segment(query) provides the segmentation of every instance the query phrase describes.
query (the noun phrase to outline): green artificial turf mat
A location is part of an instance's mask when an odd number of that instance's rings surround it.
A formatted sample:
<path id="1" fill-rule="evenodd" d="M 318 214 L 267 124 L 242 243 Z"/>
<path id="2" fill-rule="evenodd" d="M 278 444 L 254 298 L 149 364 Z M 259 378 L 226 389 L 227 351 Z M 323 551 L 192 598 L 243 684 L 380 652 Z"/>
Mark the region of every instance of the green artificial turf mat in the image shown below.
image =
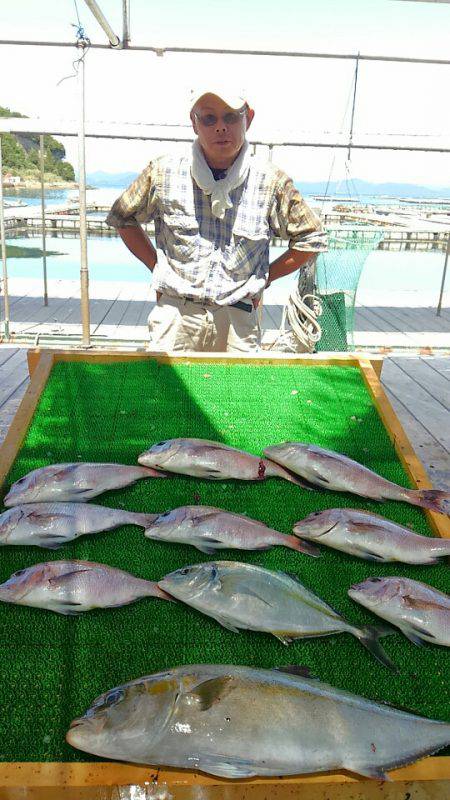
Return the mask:
<path id="1" fill-rule="evenodd" d="M 99 693 L 134 678 L 180 664 L 201 662 L 246 664 L 263 667 L 302 663 L 324 681 L 368 697 L 402 705 L 428 716 L 450 720 L 450 649 L 437 646 L 415 647 L 399 632 L 382 640 L 386 650 L 401 671 L 397 675 L 377 663 L 353 636 L 346 634 L 300 641 L 286 647 L 269 635 L 253 632 L 234 633 L 186 606 L 147 598 L 124 608 L 88 612 L 77 617 L 64 617 L 45 610 L 0 604 L 0 759 L 4 761 L 90 760 L 91 756 L 68 747 L 63 738 L 71 720 L 85 711 Z M 107 364 L 59 363 L 54 367 L 18 457 L 3 488 L 31 470 L 48 464 L 81 460 L 135 463 L 138 455 L 154 443 L 173 437 L 198 437 L 221 441 L 259 455 L 265 446 L 291 439 L 314 443 L 345 453 L 394 481 L 408 486 L 408 480 L 356 367 L 257 366 L 204 364 L 162 365 L 152 360 Z M 312 512 L 335 506 L 353 506 L 375 511 L 426 535 L 432 533 L 422 511 L 402 502 L 376 503 L 336 492 L 306 491 L 278 478 L 259 483 L 230 481 L 216 482 L 176 476 L 168 479 L 146 479 L 129 488 L 103 494 L 92 502 L 146 512 L 160 512 L 186 504 L 209 504 L 254 517 L 283 532 L 290 533 L 295 522 Z M 324 547 L 318 560 L 278 546 L 267 552 L 219 551 L 216 558 L 245 561 L 292 572 L 354 624 L 381 622 L 347 597 L 348 586 L 372 575 L 402 575 L 425 581 L 444 591 L 449 591 L 448 565 L 414 567 L 398 564 L 373 564 Z M 152 580 L 185 565 L 213 559 L 191 547 L 147 541 L 139 528 L 127 527 L 85 537 L 54 552 L 27 546 L 1 548 L 0 581 L 6 580 L 14 571 L 46 560 L 75 558 L 102 562 Z"/>

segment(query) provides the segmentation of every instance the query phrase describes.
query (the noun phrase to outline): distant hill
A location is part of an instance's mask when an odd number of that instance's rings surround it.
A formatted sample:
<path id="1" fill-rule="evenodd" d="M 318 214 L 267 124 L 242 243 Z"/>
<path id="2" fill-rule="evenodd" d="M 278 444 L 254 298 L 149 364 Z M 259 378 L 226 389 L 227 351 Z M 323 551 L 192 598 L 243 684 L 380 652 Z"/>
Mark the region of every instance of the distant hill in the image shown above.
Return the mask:
<path id="1" fill-rule="evenodd" d="M 117 187 L 126 187 L 137 177 L 138 173 L 134 172 L 114 173 L 110 173 L 102 171 L 98 171 L 87 174 L 87 180 L 90 185 L 98 188 Z"/>
<path id="2" fill-rule="evenodd" d="M 327 181 L 308 182 L 300 181 L 295 182 L 304 195 L 323 195 L 326 191 L 327 196 L 336 196 L 355 199 L 359 196 L 383 196 L 409 198 L 434 199 L 450 198 L 450 188 L 433 188 L 421 186 L 415 184 L 395 183 L 373 183 L 358 179 L 354 179 L 347 184 L 342 181 L 331 181 L 327 188 Z M 102 171 L 87 174 L 87 179 L 89 184 L 98 188 L 115 187 L 121 188 L 129 185 L 137 176 L 137 172 L 110 173 Z"/>
<path id="3" fill-rule="evenodd" d="M 26 180 L 38 179 L 40 174 L 39 155 L 39 135 L 20 133 L 14 134 L 4 133 L 2 137 L 2 146 L 3 174 L 10 172 Z M 44 135 L 45 180 L 74 181 L 74 170 L 71 164 L 64 160 L 66 155 L 64 146 L 50 135 Z M 24 115 L 4 107 L 0 106 L 0 117 L 6 118 L 15 117 L 24 118 Z"/>
<path id="4" fill-rule="evenodd" d="M 315 195 L 342 196 L 343 198 L 363 196 L 381 196 L 410 198 L 435 199 L 450 198 L 450 188 L 441 187 L 433 188 L 421 186 L 415 184 L 397 183 L 373 183 L 358 179 L 353 179 L 349 182 L 333 181 L 327 186 L 327 181 L 311 182 L 295 182 L 303 194 Z"/>

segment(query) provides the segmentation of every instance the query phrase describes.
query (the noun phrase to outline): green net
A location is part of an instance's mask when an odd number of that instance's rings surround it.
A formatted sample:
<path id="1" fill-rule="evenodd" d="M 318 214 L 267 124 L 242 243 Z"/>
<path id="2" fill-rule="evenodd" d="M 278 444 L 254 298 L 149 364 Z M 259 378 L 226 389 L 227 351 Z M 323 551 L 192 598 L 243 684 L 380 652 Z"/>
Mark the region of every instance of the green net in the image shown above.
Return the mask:
<path id="1" fill-rule="evenodd" d="M 146 598 L 126 607 L 86 612 L 78 617 L 64 617 L 45 610 L 0 603 L 0 760 L 5 761 L 76 761 L 99 760 L 66 745 L 64 737 L 71 720 L 86 710 L 98 694 L 129 680 L 177 665 L 193 663 L 234 663 L 268 668 L 290 664 L 306 665 L 323 681 L 367 697 L 408 707 L 427 716 L 450 720 L 450 648 L 427 645 L 418 649 L 398 631 L 382 640 L 384 648 L 399 670 L 398 675 L 378 664 L 353 636 L 344 634 L 293 642 L 288 648 L 270 635 L 247 631 L 236 634 L 189 607 Z M 399 484 L 409 483 L 357 368 L 329 366 L 258 366 L 204 363 L 165 365 L 149 359 L 111 364 L 58 363 L 52 371 L 22 447 L 2 491 L 28 471 L 48 464 L 81 460 L 135 463 L 138 455 L 152 444 L 167 438 L 182 436 L 215 439 L 260 455 L 265 446 L 291 439 L 312 442 L 345 453 Z M 95 503 L 142 512 L 158 512 L 188 504 L 206 504 L 249 515 L 287 534 L 295 522 L 313 512 L 336 506 L 362 507 L 384 515 L 425 535 L 432 533 L 422 510 L 400 502 L 377 503 L 337 492 L 307 491 L 278 478 L 262 482 L 210 481 L 175 475 L 167 480 L 150 479 L 94 499 Z M 448 565 L 413 566 L 367 562 L 325 547 L 317 560 L 280 546 L 265 552 L 219 551 L 217 558 L 249 562 L 292 573 L 355 625 L 381 622 L 347 596 L 348 586 L 372 575 L 407 575 L 448 592 Z M 152 581 L 177 568 L 212 559 L 191 547 L 148 540 L 139 528 L 128 527 L 83 537 L 54 552 L 26 546 L 1 548 L 0 582 L 16 571 L 42 561 L 77 558 L 108 564 Z"/>
<path id="2" fill-rule="evenodd" d="M 356 294 L 361 273 L 368 256 L 378 245 L 383 236 L 379 232 L 350 229 L 346 231 L 329 231 L 329 250 L 319 255 L 316 262 L 315 293 L 321 300 L 323 312 L 319 320 L 322 330 L 322 337 L 316 346 L 316 351 L 345 351 L 354 347 L 354 313 Z"/>

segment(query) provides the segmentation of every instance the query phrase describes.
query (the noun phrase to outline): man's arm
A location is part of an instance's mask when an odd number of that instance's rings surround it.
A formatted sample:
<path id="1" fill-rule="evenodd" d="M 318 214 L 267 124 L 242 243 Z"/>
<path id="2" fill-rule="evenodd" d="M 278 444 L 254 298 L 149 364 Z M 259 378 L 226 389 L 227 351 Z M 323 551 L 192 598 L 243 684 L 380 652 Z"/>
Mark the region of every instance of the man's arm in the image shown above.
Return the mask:
<path id="1" fill-rule="evenodd" d="M 145 231 L 139 226 L 117 228 L 118 233 L 126 246 L 134 256 L 144 263 L 147 268 L 153 271 L 157 261 L 157 253 L 150 239 Z"/>
<path id="2" fill-rule="evenodd" d="M 266 285 L 266 289 L 274 280 L 285 276 L 294 272 L 306 263 L 311 257 L 311 253 L 292 249 L 288 249 L 278 258 L 270 264 L 268 281 Z"/>

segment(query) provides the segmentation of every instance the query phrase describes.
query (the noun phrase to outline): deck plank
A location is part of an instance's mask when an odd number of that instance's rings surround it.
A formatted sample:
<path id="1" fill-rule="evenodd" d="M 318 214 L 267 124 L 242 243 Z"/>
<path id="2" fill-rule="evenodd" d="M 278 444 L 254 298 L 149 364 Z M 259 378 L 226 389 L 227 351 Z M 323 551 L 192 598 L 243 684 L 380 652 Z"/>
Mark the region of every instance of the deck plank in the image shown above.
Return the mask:
<path id="1" fill-rule="evenodd" d="M 435 440 L 443 446 L 450 456 L 450 436 L 449 413 L 428 391 L 421 386 L 390 358 L 384 363 L 382 373 L 382 382 L 396 398 L 404 404 L 415 418 Z"/>

